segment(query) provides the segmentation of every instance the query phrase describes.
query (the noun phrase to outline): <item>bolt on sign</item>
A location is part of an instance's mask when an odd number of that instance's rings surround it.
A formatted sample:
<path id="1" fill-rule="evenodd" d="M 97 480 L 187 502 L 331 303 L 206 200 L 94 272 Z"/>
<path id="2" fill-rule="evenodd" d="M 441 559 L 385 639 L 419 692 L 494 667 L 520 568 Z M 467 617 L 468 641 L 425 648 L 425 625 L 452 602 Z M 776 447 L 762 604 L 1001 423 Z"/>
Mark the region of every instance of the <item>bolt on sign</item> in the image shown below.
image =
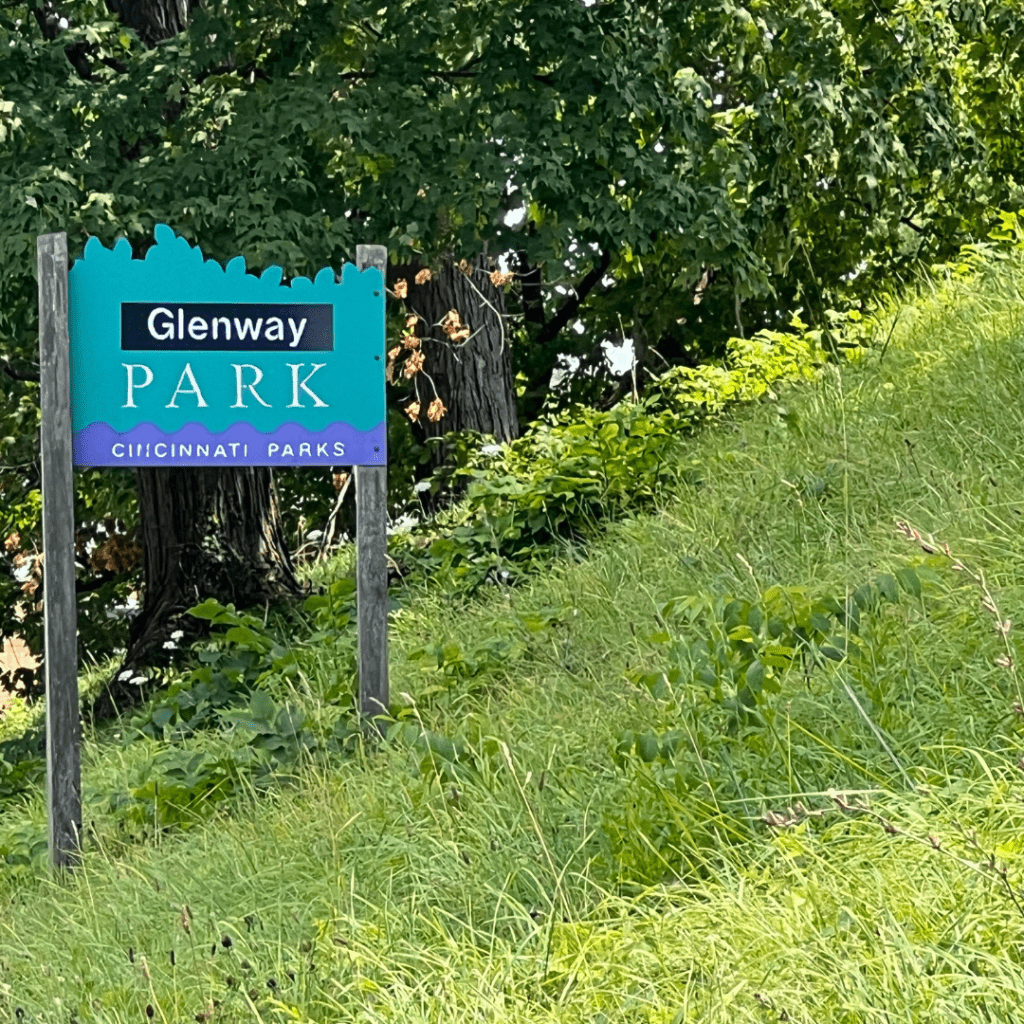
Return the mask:
<path id="1" fill-rule="evenodd" d="M 223 267 L 164 225 L 155 226 L 156 243 L 137 261 L 124 238 L 109 250 L 92 237 L 68 274 L 73 460 L 78 466 L 263 466 L 386 465 L 386 415 L 383 371 L 385 287 L 381 271 L 345 264 L 339 279 L 331 268 L 322 269 L 313 280 L 298 277 L 283 285 L 281 267 L 270 267 L 257 277 L 247 273 L 241 255 Z"/>

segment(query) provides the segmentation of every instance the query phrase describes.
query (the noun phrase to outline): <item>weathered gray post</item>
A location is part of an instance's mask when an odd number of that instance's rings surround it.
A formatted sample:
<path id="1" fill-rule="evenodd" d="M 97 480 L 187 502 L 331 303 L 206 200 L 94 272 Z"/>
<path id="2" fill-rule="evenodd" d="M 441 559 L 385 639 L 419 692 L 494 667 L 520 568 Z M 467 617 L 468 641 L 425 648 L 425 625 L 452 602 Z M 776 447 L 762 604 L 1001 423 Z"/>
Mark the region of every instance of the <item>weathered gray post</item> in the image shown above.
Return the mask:
<path id="1" fill-rule="evenodd" d="M 357 534 L 357 595 L 359 690 L 358 708 L 361 715 L 372 716 L 387 713 L 389 705 L 387 638 L 387 617 L 388 613 L 386 531 L 387 516 L 386 487 L 387 466 L 355 466 Z M 358 245 L 355 263 L 360 270 L 370 267 L 377 267 L 386 278 L 387 248 L 379 245 Z M 385 353 L 380 352 L 380 359 L 384 361 Z"/>
<path id="2" fill-rule="evenodd" d="M 68 318 L 68 262 L 66 233 L 60 232 L 37 237 L 39 311 L 45 652 L 47 792 L 50 862 L 55 868 L 71 867 L 79 861 L 81 822 L 80 736 L 81 732 L 77 675 L 77 619 L 74 554 L 74 520 Z"/>

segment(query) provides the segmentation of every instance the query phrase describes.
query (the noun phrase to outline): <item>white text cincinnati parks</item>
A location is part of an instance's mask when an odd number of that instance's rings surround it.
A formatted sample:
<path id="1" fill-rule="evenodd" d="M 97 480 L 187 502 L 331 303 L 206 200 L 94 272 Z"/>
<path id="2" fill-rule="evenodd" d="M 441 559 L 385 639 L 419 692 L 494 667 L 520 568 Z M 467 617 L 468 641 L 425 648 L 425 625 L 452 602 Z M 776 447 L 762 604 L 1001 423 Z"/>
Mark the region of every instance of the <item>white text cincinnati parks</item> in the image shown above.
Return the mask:
<path id="1" fill-rule="evenodd" d="M 240 442 L 213 443 L 179 442 L 133 443 L 117 442 L 111 446 L 111 454 L 116 458 L 152 459 L 205 458 L 238 458 L 240 448 L 242 457 L 247 458 L 249 453 L 249 444 Z M 345 451 L 344 443 L 340 441 L 285 443 L 271 442 L 266 445 L 266 457 L 273 459 L 344 457 Z"/>
<path id="2" fill-rule="evenodd" d="M 312 363 L 307 373 L 305 363 L 287 363 L 290 372 L 291 400 L 285 408 L 325 408 L 329 405 L 310 387 L 310 381 L 327 363 Z M 248 401 L 270 409 L 271 404 L 260 395 L 257 389 L 263 379 L 263 371 L 256 365 L 231 363 L 234 372 L 235 400 L 229 407 L 236 409 L 249 408 Z M 204 396 L 190 363 L 186 363 L 164 408 L 179 409 L 178 400 L 184 396 L 191 396 L 189 401 L 195 400 L 195 408 L 207 408 L 209 404 Z M 136 401 L 137 393 L 153 384 L 155 377 L 153 370 L 144 363 L 121 363 L 126 371 L 126 387 L 124 408 L 138 408 Z"/>

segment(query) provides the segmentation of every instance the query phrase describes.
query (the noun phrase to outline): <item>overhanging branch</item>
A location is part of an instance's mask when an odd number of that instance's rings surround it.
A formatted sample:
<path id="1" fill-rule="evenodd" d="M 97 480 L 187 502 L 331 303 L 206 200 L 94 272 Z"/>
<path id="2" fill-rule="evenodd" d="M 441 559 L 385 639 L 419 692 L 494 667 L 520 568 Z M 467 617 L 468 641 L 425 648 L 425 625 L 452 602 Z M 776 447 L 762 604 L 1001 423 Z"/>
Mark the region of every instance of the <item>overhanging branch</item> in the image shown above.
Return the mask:
<path id="1" fill-rule="evenodd" d="M 38 372 L 22 371 L 15 368 L 6 357 L 0 357 L 0 368 L 6 376 L 17 381 L 39 382 L 40 376 Z"/>
<path id="2" fill-rule="evenodd" d="M 553 340 L 577 313 L 586 297 L 603 278 L 611 261 L 611 253 L 605 250 L 595 266 L 580 282 L 562 305 L 540 330 L 534 340 L 536 344 L 544 345 Z"/>
<path id="3" fill-rule="evenodd" d="M 842 198 L 855 204 L 869 213 L 875 213 L 876 211 L 872 205 L 858 197 L 846 193 L 842 193 Z M 928 234 L 931 229 L 920 226 L 909 217 L 904 215 L 900 215 L 900 222 L 919 234 Z"/>

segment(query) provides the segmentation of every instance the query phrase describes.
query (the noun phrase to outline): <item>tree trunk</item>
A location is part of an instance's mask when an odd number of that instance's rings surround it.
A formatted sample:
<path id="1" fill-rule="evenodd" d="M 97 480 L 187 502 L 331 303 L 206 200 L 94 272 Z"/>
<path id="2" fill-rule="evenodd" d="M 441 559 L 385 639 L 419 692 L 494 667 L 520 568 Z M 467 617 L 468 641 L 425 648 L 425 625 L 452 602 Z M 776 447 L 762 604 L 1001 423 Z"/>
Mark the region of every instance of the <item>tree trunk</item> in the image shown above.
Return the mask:
<path id="1" fill-rule="evenodd" d="M 408 285 L 407 309 L 420 317 L 418 330 L 425 359 L 423 370 L 413 378 L 420 407 L 418 418 L 425 437 L 440 437 L 453 430 L 472 430 L 492 435 L 501 443 L 519 436 L 519 427 L 504 289 L 495 286 L 480 261 L 466 273 L 447 258 L 439 272 L 423 285 L 415 285 L 415 268 L 391 268 L 395 280 L 405 274 Z M 440 419 L 431 419 L 428 413 L 432 401 L 439 398 L 446 411 Z M 449 312 L 455 310 L 461 324 L 469 329 L 468 338 L 459 338 Z M 436 446 L 435 464 L 444 460 L 443 446 Z"/>
<path id="2" fill-rule="evenodd" d="M 166 664 L 173 649 L 165 645 L 185 646 L 203 633 L 204 623 L 186 614 L 186 610 L 208 597 L 243 607 L 301 593 L 283 531 L 270 469 L 249 467 L 228 469 L 140 468 L 136 474 L 144 564 L 143 608 L 132 624 L 124 663 L 93 706 L 94 717 L 105 717 L 137 702 L 156 686 L 152 679 L 133 686 L 129 679 L 147 677 L 142 668 Z M 108 0 L 108 6 L 151 45 L 186 29 L 188 13 L 199 0 Z M 180 630 L 183 635 L 173 642 L 171 634 Z"/>
<path id="3" fill-rule="evenodd" d="M 162 40 L 170 38 L 185 30 L 191 10 L 200 4 L 198 0 L 137 0 L 106 0 L 106 5 L 109 10 L 119 16 L 123 24 L 136 31 L 141 39 L 151 46 Z"/>
<path id="4" fill-rule="evenodd" d="M 144 561 L 143 609 L 132 624 L 124 664 L 98 700 L 93 713 L 102 718 L 136 702 L 151 686 L 131 684 L 129 679 L 145 676 L 138 668 L 167 664 L 173 650 L 201 637 L 206 623 L 187 614 L 188 609 L 209 596 L 240 608 L 302 594 L 286 544 L 270 469 L 258 467 L 219 469 L 141 468 L 136 471 Z"/>

